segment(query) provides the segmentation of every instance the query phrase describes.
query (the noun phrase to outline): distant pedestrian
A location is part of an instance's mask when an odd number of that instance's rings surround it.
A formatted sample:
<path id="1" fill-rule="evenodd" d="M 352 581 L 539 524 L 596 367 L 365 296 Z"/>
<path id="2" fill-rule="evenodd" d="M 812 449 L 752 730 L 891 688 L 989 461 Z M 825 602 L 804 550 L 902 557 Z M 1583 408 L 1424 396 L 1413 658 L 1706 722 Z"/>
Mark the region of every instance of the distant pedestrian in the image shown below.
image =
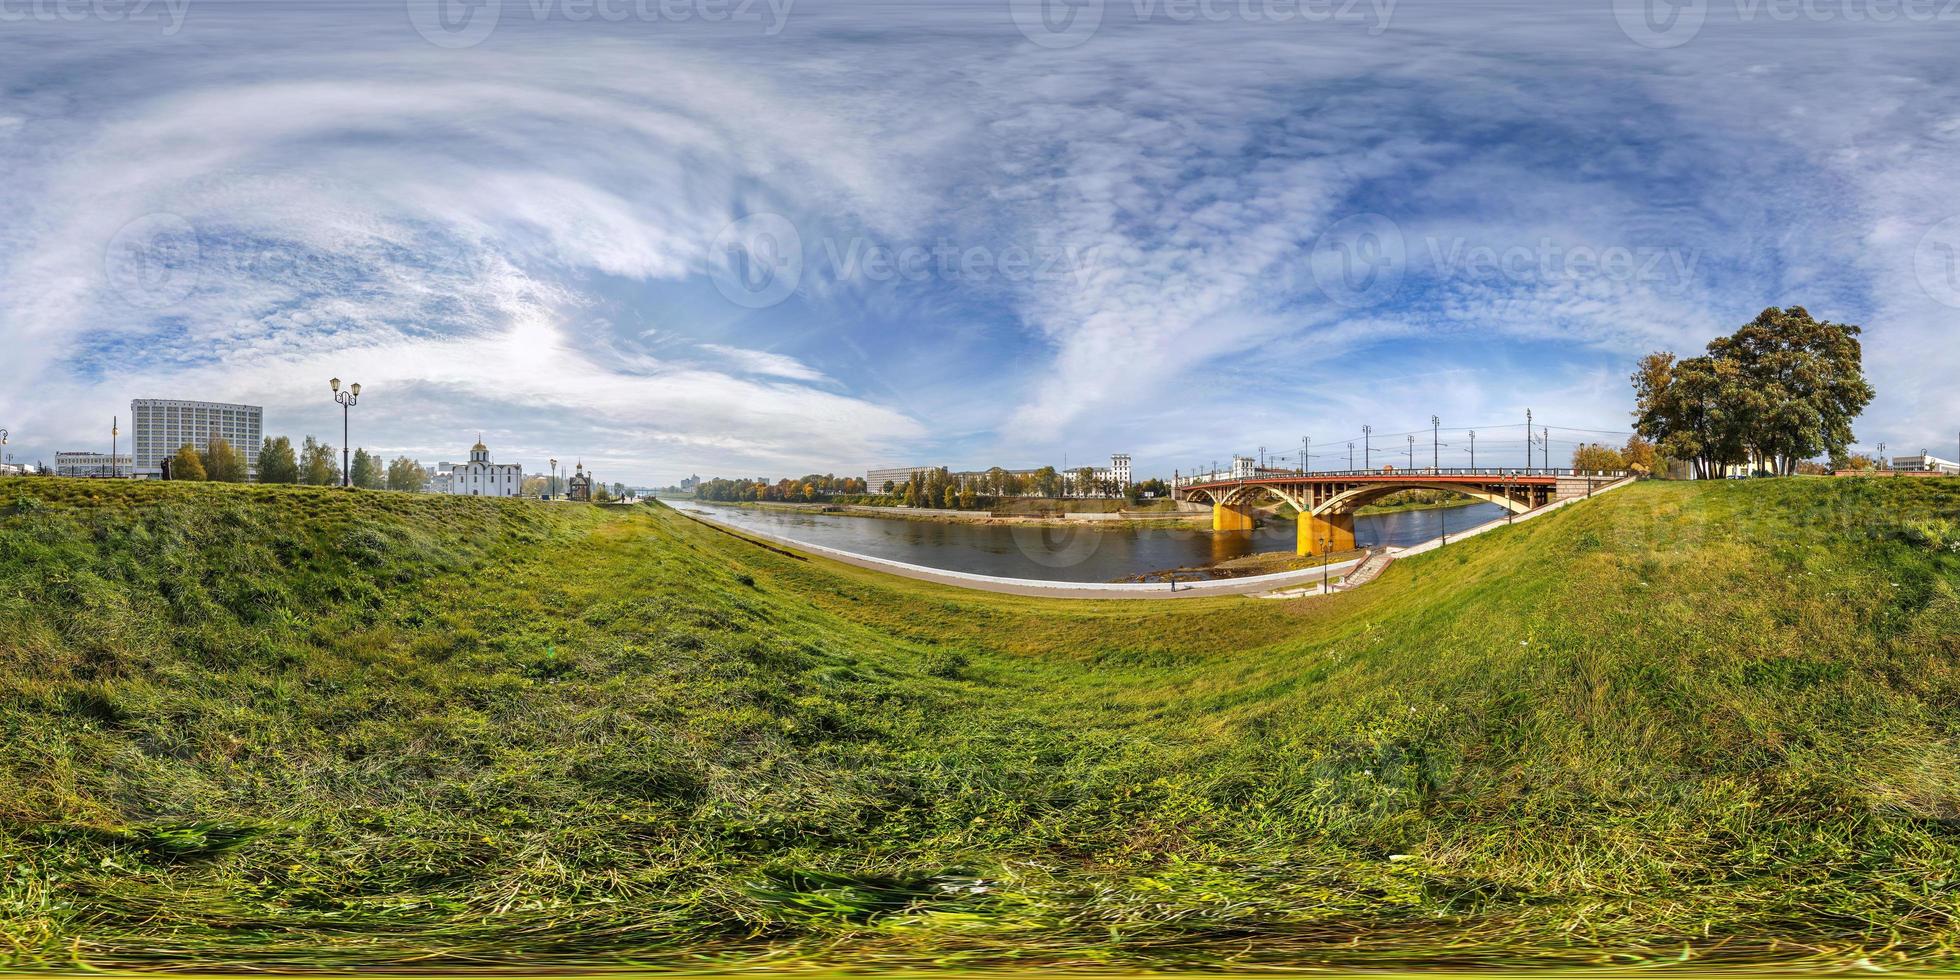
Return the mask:
<path id="1" fill-rule="evenodd" d="M 1173 572 L 1168 575 L 1170 591 L 1175 592 L 1177 587 L 1176 584 L 1175 573 Z"/>

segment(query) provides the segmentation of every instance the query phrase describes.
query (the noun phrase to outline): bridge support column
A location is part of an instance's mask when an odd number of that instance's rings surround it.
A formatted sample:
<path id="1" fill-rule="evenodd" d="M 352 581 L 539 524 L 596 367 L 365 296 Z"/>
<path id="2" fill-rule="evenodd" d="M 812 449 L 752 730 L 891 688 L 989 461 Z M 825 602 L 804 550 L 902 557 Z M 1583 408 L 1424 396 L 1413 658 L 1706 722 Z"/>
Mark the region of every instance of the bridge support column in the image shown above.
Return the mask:
<path id="1" fill-rule="evenodd" d="M 1301 514 L 1297 524 L 1297 555 L 1316 555 L 1349 551 L 1355 549 L 1354 518 L 1351 513 L 1331 513 L 1323 515 Z M 1323 553 L 1322 538 L 1331 538 L 1331 545 Z"/>
<path id="2" fill-rule="evenodd" d="M 1254 529 L 1253 509 L 1249 505 L 1235 504 L 1215 504 L 1213 508 L 1212 530 L 1217 531 L 1246 531 Z"/>

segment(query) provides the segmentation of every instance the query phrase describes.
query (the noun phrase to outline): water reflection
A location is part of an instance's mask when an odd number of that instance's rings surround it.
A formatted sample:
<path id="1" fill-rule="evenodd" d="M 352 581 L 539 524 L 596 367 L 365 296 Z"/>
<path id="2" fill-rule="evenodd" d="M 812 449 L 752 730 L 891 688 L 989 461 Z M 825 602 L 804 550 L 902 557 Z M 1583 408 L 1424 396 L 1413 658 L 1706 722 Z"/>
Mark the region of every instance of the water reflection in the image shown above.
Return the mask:
<path id="1" fill-rule="evenodd" d="M 791 540 L 925 566 L 979 574 L 1055 581 L 1108 582 L 1162 570 L 1206 566 L 1258 552 L 1291 551 L 1295 545 L 1295 525 L 1274 519 L 1254 531 L 1216 534 L 1206 531 L 1132 527 L 1111 522 L 1054 526 L 965 524 L 703 504 L 690 501 L 667 501 L 675 507 L 711 516 L 723 523 L 765 531 Z M 1356 542 L 1363 546 L 1415 544 L 1437 536 L 1445 526 L 1453 533 L 1503 517 L 1501 506 L 1480 503 L 1467 506 L 1362 516 L 1356 519 Z"/>

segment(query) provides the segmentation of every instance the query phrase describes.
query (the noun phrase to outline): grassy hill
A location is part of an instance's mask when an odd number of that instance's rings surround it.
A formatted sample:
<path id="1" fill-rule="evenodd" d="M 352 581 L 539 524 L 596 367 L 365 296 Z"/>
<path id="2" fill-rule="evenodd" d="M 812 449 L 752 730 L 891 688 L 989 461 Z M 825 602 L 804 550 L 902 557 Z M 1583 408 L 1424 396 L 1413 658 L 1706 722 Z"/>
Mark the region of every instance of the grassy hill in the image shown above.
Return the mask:
<path id="1" fill-rule="evenodd" d="M 564 962 L 941 964 L 1479 966 L 1724 959 L 1960 963 L 1960 480 L 1809 480 L 1642 485 L 1395 565 L 1371 587 L 1328 599 L 1078 603 L 961 592 L 764 549 L 653 506 L 617 509 L 312 489 L 0 480 L 0 963 L 402 965 Z"/>

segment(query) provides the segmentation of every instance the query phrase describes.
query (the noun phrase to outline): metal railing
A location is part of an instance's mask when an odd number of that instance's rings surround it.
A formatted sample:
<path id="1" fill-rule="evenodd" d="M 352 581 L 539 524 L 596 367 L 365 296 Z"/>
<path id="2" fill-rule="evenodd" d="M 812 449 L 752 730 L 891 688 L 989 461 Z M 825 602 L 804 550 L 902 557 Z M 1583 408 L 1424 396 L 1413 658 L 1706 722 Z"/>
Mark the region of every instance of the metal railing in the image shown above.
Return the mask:
<path id="1" fill-rule="evenodd" d="M 1204 478 L 1185 478 L 1178 487 L 1274 481 L 1396 477 L 1480 477 L 1498 479 L 1526 478 L 1587 477 L 1595 479 L 1614 480 L 1630 475 L 1628 471 L 1591 471 L 1568 468 L 1535 467 L 1531 468 L 1435 468 L 1421 467 L 1413 469 L 1386 466 L 1367 470 L 1302 471 L 1265 469 L 1252 476 L 1208 476 Z"/>

